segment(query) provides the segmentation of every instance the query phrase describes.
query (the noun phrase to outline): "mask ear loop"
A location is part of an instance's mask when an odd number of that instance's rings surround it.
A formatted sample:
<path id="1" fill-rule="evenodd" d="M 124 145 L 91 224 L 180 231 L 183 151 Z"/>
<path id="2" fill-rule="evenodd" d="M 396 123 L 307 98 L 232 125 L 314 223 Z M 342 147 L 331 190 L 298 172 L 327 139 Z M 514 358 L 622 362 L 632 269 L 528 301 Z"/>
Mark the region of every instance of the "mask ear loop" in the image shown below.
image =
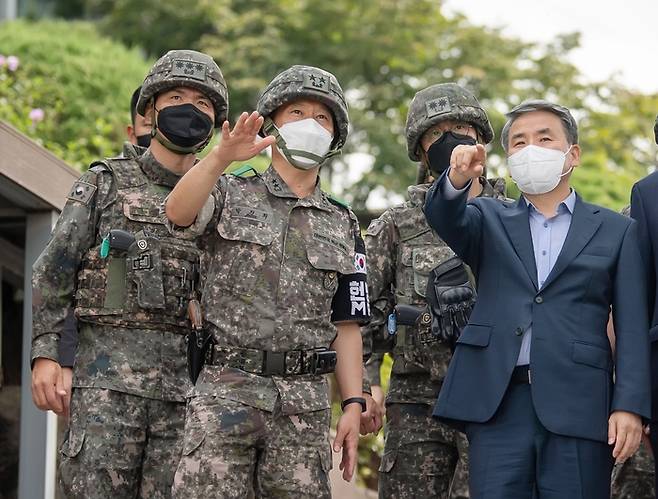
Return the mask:
<path id="1" fill-rule="evenodd" d="M 306 151 L 296 150 L 288 148 L 284 139 L 281 135 L 278 128 L 270 117 L 264 119 L 263 132 L 267 135 L 271 135 L 275 137 L 276 141 L 275 143 L 277 147 L 290 163 L 299 167 L 309 166 L 298 163 L 294 160 L 292 156 L 297 156 L 312 160 L 319 165 L 323 163 L 329 158 L 341 153 L 341 149 L 333 149 L 327 152 L 323 157 Z"/>
<path id="2" fill-rule="evenodd" d="M 560 175 L 560 178 L 562 178 L 572 172 L 574 168 L 574 166 L 571 166 L 568 170 Z M 568 151 L 564 152 L 565 159 L 566 161 L 567 156 L 571 150 L 573 146 L 573 144 L 571 144 L 567 150 Z"/>
<path id="3" fill-rule="evenodd" d="M 153 97 L 153 107 L 154 113 L 151 133 L 151 137 L 154 138 L 168 149 L 175 153 L 184 154 L 192 154 L 204 149 L 212 139 L 215 130 L 214 126 L 204 141 L 189 147 L 182 147 L 173 143 L 163 135 L 157 125 L 157 117 L 160 111 L 155 108 L 155 97 Z"/>

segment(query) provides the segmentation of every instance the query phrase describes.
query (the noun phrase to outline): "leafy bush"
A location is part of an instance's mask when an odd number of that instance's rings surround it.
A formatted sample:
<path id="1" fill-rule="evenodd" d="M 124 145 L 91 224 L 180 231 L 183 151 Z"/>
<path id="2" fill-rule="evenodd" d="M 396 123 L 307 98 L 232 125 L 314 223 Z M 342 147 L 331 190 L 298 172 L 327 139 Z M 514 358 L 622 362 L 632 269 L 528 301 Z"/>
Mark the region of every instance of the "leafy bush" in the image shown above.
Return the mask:
<path id="1" fill-rule="evenodd" d="M 129 102 L 133 90 L 141 83 L 149 65 L 136 50 L 128 50 L 121 44 L 99 36 L 92 24 L 79 22 L 47 21 L 13 21 L 0 24 L 0 118 L 7 121 L 73 166 L 83 170 L 95 158 L 115 155 L 120 149 L 126 124 L 130 123 Z"/>

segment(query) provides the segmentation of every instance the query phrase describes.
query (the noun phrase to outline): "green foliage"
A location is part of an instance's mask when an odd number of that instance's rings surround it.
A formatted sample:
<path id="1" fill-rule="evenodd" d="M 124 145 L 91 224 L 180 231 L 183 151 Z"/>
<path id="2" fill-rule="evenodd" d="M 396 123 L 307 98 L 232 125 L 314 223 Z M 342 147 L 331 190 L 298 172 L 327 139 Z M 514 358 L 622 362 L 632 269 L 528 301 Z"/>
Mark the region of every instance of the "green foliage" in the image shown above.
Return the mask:
<path id="1" fill-rule="evenodd" d="M 579 33 L 567 33 L 546 44 L 528 43 L 502 34 L 501 29 L 475 26 L 460 14 L 450 18 L 443 15 L 441 2 L 430 0 L 383 0 L 375 2 L 292 0 L 205 0 L 197 2 L 142 0 L 56 0 L 56 12 L 66 16 L 97 19 L 103 32 L 156 56 L 171 48 L 190 47 L 208 52 L 218 61 L 229 83 L 232 116 L 254 107 L 259 92 L 276 73 L 295 63 L 318 65 L 335 73 L 348 93 L 353 132 L 342 157 L 335 160 L 347 165 L 354 152 L 366 153 L 375 161 L 359 181 L 340 194 L 361 210 L 376 186 L 390 193 L 402 193 L 415 177 L 415 167 L 407 158 L 403 134 L 408 103 L 416 91 L 435 82 L 455 81 L 474 91 L 489 112 L 494 129 L 499 132 L 505 120 L 503 113 L 526 98 L 545 97 L 569 106 L 580 121 L 584 165 L 574 176 L 574 183 L 592 202 L 611 203 L 614 209 L 627 200 L 629 183 L 643 176 L 655 161 L 655 146 L 648 140 L 658 98 L 625 89 L 613 80 L 597 84 L 584 84 L 578 69 L 566 57 L 579 46 Z M 489 150 L 490 171 L 505 174 L 502 148 L 496 139 Z M 326 180 L 331 180 L 332 165 L 325 167 Z"/>
<path id="2" fill-rule="evenodd" d="M 116 155 L 125 137 L 125 125 L 130 123 L 129 100 L 133 91 L 141 82 L 149 66 L 135 50 L 128 50 L 120 44 L 99 36 L 93 24 L 56 21 L 16 21 L 3 23 L 0 30 L 0 46 L 5 56 L 12 55 L 19 57 L 20 65 L 13 73 L 7 67 L 0 69 L 0 119 L 6 120 L 23 132 L 39 141 L 47 148 L 70 164 L 82 169 L 96 158 Z M 29 117 L 30 109 L 39 108 L 45 112 L 41 122 L 33 122 Z"/>

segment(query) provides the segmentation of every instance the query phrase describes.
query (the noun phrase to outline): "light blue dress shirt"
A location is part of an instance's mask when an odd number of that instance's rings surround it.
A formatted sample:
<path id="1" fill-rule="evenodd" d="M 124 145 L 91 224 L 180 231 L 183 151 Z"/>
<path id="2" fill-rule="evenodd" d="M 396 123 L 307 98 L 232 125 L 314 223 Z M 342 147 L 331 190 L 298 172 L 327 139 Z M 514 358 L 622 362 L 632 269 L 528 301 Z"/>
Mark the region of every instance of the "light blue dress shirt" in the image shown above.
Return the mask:
<path id="1" fill-rule="evenodd" d="M 576 200 L 575 191 L 571 190 L 569 195 L 561 202 L 557 209 L 557 214 L 548 219 L 531 204 L 526 197 L 525 201 L 528 209 L 529 222 L 537 274 L 537 282 L 540 290 L 556 262 L 564 244 L 570 227 Z M 530 352 L 532 333 L 532 323 L 524 332 L 520 351 L 516 366 L 528 365 L 530 361 Z M 454 198 L 464 191 L 470 188 L 470 182 L 462 189 L 456 189 L 449 180 L 443 184 L 443 194 L 450 198 Z"/>
<path id="2" fill-rule="evenodd" d="M 526 199 L 528 210 L 529 222 L 537 274 L 537 282 L 540 290 L 555 264 L 565 242 L 571 222 L 576 199 L 575 191 L 571 190 L 570 194 L 561 202 L 557 209 L 557 214 L 548 219 L 540 212 Z M 530 363 L 530 351 L 532 332 L 532 325 L 530 325 L 523 335 L 521 348 L 516 365 L 526 365 Z"/>

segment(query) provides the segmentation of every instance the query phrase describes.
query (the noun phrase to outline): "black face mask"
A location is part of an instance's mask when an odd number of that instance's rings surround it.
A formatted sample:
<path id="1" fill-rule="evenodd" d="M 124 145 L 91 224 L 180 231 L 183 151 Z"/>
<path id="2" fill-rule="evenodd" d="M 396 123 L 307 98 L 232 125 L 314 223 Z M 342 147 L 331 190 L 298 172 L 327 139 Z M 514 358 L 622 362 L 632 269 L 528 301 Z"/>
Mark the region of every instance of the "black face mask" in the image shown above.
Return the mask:
<path id="1" fill-rule="evenodd" d="M 136 136 L 137 144 L 139 146 L 144 148 L 148 148 L 150 146 L 151 138 L 151 134 L 149 133 L 150 134 L 139 135 L 141 136 Z"/>
<path id="2" fill-rule="evenodd" d="M 210 117 L 205 114 L 191 103 L 174 106 L 170 106 L 158 111 L 157 118 L 157 129 L 176 147 L 171 149 L 175 152 L 190 153 L 198 150 L 195 146 L 205 143 L 210 137 L 213 127 L 213 122 Z M 163 143 L 164 146 L 170 148 L 169 144 Z"/>
<path id="3" fill-rule="evenodd" d="M 477 143 L 475 139 L 466 135 L 456 134 L 451 131 L 446 132 L 437 140 L 431 145 L 427 152 L 429 163 L 429 168 L 437 178 L 450 167 L 450 161 L 453 150 L 459 145 L 474 145 Z"/>

